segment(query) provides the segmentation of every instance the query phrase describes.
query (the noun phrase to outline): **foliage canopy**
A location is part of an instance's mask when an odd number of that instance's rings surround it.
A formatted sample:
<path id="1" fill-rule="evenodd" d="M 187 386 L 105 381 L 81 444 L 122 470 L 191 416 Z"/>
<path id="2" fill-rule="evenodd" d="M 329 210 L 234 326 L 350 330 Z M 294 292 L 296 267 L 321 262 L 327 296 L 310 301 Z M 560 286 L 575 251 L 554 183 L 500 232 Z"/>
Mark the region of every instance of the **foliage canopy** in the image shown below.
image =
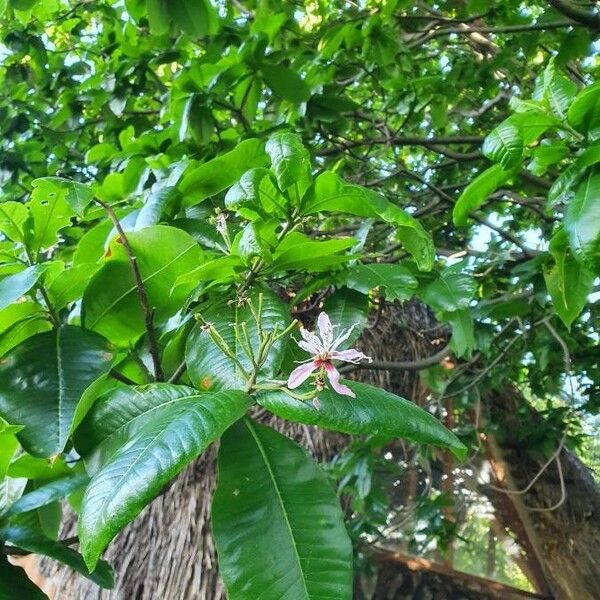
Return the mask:
<path id="1" fill-rule="evenodd" d="M 546 424 L 536 443 L 548 455 L 564 437 L 576 449 L 599 406 L 597 287 L 600 273 L 600 90 L 594 13 L 564 11 L 563 2 L 439 2 L 433 7 L 401 0 L 290 3 L 135 0 L 116 1 L 4 0 L 2 11 L 1 83 L 0 320 L 0 543 L 60 560 L 105 587 L 113 585 L 110 566 L 99 558 L 107 545 L 177 473 L 219 438 L 219 486 L 214 498 L 213 528 L 229 598 L 350 598 L 352 589 L 352 548 L 335 493 L 322 470 L 291 440 L 255 421 L 255 405 L 288 420 L 378 440 L 402 438 L 451 450 L 459 459 L 478 453 L 478 432 L 468 418 L 486 388 L 513 384 L 546 401 Z M 431 412 L 374 385 L 346 381 L 355 399 L 338 393 L 318 375 L 294 391 L 285 382 L 295 363 L 308 358 L 295 342 L 298 319 L 310 330 L 321 307 L 339 328 L 355 327 L 340 349 L 348 350 L 381 304 L 414 300 L 425 303 L 450 333 L 448 346 L 425 376 L 435 398 Z M 58 540 L 57 502 L 67 495 L 79 516 L 79 554 Z M 0 562 L 0 582 L 31 598 L 41 597 L 9 563 Z M 454 434 L 442 425 L 441 400 L 452 395 L 461 425 Z M 374 357 L 372 368 L 395 369 Z"/>

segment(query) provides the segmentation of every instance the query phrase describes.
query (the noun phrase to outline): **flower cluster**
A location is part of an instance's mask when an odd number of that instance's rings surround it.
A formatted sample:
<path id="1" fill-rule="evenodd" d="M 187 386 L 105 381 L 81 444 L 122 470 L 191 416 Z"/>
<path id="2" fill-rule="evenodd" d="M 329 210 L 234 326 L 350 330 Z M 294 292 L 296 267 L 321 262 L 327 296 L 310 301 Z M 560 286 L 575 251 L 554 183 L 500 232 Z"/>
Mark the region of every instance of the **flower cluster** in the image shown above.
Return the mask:
<path id="1" fill-rule="evenodd" d="M 346 330 L 341 330 L 338 336 L 334 338 L 334 331 L 329 316 L 324 312 L 320 312 L 317 322 L 319 335 L 303 328 L 299 329 L 303 340 L 298 342 L 298 346 L 312 355 L 310 359 L 293 370 L 289 377 L 287 384 L 288 388 L 293 389 L 301 385 L 315 370 L 320 369 L 321 375 L 326 375 L 333 389 L 339 394 L 356 397 L 350 388 L 340 382 L 340 374 L 333 364 L 332 360 L 337 360 L 357 364 L 364 359 L 371 363 L 372 359 L 356 349 L 349 349 L 340 351 L 336 350 L 342 343 L 348 339 L 355 325 Z"/>

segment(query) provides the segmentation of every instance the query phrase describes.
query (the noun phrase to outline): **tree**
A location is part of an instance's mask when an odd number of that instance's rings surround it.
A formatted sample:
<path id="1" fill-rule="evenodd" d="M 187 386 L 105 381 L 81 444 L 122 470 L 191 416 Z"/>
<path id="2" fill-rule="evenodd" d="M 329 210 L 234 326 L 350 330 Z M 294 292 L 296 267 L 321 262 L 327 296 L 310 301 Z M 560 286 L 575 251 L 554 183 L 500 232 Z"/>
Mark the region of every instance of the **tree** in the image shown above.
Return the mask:
<path id="1" fill-rule="evenodd" d="M 578 597 L 580 581 L 595 581 L 594 569 L 569 557 L 569 545 L 542 542 L 517 491 L 540 479 L 534 506 L 551 515 L 557 540 L 578 488 L 597 498 L 596 484 L 580 460 L 591 462 L 597 451 L 590 437 L 598 404 L 597 291 L 600 268 L 599 84 L 593 46 L 599 16 L 567 2 L 442 2 L 434 6 L 397 1 L 292 3 L 128 0 L 124 3 L 9 0 L 3 10 L 3 108 L 0 297 L 0 474 L 3 493 L 0 534 L 5 554 L 34 552 L 61 561 L 98 584 L 111 587 L 111 568 L 99 558 L 109 542 L 185 468 L 219 439 L 218 475 L 211 520 L 222 576 L 230 598 L 351 597 L 353 540 L 356 575 L 369 572 L 369 551 L 381 544 L 460 560 L 459 533 L 470 521 L 468 506 L 488 495 L 528 558 L 532 585 L 561 597 Z M 316 443 L 316 457 L 332 461 L 329 477 L 338 480 L 346 522 L 328 475 L 291 439 L 298 430 L 280 420 L 354 436 L 347 450 Z M 477 479 L 488 465 L 505 462 L 513 477 L 481 491 Z M 77 532 L 58 540 L 63 497 L 77 514 Z M 403 328 L 422 336 L 413 353 L 397 355 Z M 2 562 L 7 586 L 24 585 L 20 571 Z M 595 532 L 583 527 L 575 546 L 588 548 Z M 556 464 L 560 505 L 547 479 Z M 215 595 L 219 585 L 214 573 L 200 593 Z M 560 581 L 550 575 L 561 562 L 572 566 Z M 425 532 L 414 529 L 420 514 L 427 514 Z M 212 473 L 211 448 L 201 468 Z"/>

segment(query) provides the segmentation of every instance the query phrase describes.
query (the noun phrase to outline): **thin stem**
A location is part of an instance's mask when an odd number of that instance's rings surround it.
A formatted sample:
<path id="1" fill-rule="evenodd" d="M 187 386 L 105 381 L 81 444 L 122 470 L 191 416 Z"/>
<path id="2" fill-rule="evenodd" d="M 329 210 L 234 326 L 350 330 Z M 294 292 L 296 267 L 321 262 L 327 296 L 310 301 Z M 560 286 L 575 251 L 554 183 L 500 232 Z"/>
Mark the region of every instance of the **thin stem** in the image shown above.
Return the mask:
<path id="1" fill-rule="evenodd" d="M 118 233 L 131 267 L 138 295 L 144 316 L 144 321 L 148 339 L 150 353 L 152 360 L 154 372 L 154 377 L 156 381 L 164 381 L 164 375 L 160 361 L 160 357 L 159 348 L 153 324 L 153 319 L 154 311 L 150 305 L 144 283 L 138 266 L 136 257 L 131 247 L 117 216 L 112 208 L 103 201 L 96 199 L 95 201 L 106 211 L 114 226 Z"/>

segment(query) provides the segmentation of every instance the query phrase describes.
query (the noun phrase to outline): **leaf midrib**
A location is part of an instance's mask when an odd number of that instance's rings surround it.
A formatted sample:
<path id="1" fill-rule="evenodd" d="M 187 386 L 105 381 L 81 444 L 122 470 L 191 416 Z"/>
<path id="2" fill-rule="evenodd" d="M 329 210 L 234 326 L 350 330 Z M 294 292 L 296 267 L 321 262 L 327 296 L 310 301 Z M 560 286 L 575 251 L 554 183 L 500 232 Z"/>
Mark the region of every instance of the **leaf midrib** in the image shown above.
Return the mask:
<path id="1" fill-rule="evenodd" d="M 271 480 L 274 489 L 280 504 L 282 513 L 289 533 L 292 544 L 291 543 L 298 565 L 298 569 L 300 573 L 303 586 L 307 599 L 310 598 L 300 559 L 296 545 L 292 527 L 287 514 L 281 493 L 277 484 L 276 478 L 262 444 L 249 420 L 245 418 L 244 422 L 247 428 L 255 442 L 259 451 Z"/>
<path id="2" fill-rule="evenodd" d="M 114 301 L 102 312 L 98 316 L 93 323 L 86 326 L 91 329 L 109 313 L 118 304 L 125 298 L 131 294 L 136 290 L 135 284 L 126 291 L 126 292 L 122 294 Z M 190 245 L 186 249 L 160 268 L 146 278 L 142 278 L 142 283 L 145 284 L 157 275 L 169 267 L 176 261 L 178 260 L 188 252 L 194 248 L 194 245 Z"/>

